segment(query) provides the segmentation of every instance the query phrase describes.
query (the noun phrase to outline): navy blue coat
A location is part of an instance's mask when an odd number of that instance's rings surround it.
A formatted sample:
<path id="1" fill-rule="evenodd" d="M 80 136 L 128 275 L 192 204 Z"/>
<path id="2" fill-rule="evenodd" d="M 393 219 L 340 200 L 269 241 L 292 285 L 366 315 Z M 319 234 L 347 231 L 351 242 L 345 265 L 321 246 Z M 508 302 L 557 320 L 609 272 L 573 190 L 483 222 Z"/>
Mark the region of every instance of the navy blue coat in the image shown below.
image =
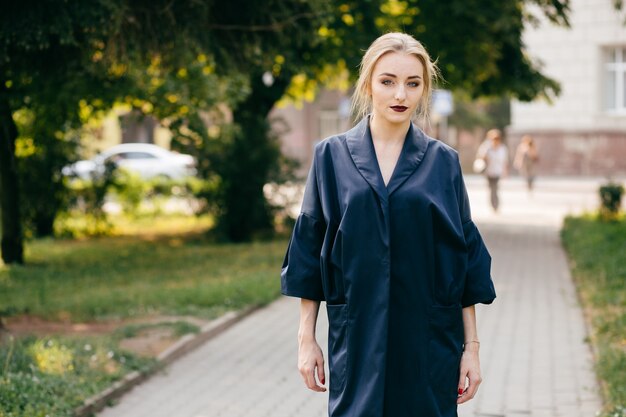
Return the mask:
<path id="1" fill-rule="evenodd" d="M 456 151 L 424 133 L 412 123 L 389 183 L 385 185 L 378 166 L 367 117 L 348 132 L 328 138 L 317 144 L 306 185 L 303 203 L 289 242 L 281 273 L 281 290 L 285 295 L 326 302 L 329 324 L 329 416 L 335 417 L 452 417 L 457 415 L 456 403 L 460 361 L 464 339 L 462 308 L 478 303 L 491 303 L 496 296 L 490 273 L 491 258 L 471 217 L 469 204 Z"/>

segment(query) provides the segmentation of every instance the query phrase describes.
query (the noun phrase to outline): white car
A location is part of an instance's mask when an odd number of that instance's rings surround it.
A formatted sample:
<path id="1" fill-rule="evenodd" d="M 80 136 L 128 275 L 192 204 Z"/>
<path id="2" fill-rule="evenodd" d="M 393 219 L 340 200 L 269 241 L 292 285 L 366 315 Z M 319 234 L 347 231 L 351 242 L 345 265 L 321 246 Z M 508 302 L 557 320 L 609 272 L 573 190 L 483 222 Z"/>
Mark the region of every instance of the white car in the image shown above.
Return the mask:
<path id="1" fill-rule="evenodd" d="M 116 166 L 138 174 L 145 179 L 160 177 L 171 179 L 179 179 L 196 174 L 196 160 L 190 155 L 182 154 L 170 151 L 156 145 L 144 143 L 126 143 L 111 147 L 89 160 L 82 160 L 63 168 L 62 173 L 67 176 L 74 176 L 84 179 L 91 179 L 104 173 L 106 162 L 113 162 Z"/>

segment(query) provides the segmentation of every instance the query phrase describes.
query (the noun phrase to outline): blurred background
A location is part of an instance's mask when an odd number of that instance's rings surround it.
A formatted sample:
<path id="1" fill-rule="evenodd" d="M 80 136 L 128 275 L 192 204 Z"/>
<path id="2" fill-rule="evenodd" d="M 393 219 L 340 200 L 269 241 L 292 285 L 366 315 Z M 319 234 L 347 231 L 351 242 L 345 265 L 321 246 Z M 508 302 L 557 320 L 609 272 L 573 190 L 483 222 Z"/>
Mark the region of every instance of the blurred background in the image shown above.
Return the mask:
<path id="1" fill-rule="evenodd" d="M 484 227 L 528 227 L 551 231 L 565 246 L 574 280 L 589 334 L 576 342 L 592 344 L 600 403 L 591 401 L 598 411 L 613 416 L 626 416 L 626 229 L 622 199 L 626 170 L 626 10 L 620 0 L 395 0 L 339 1 L 315 0 L 213 1 L 46 0 L 3 4 L 0 14 L 0 337 L 0 416 L 73 415 L 84 401 L 136 369 L 147 373 L 159 366 L 157 356 L 186 334 L 193 334 L 224 313 L 268 304 L 279 297 L 278 275 L 316 142 L 354 126 L 349 102 L 363 52 L 380 33 L 403 30 L 423 43 L 442 72 L 431 102 L 432 119 L 415 121 L 428 133 L 458 150 L 476 219 Z M 500 183 L 501 206 L 497 212 L 490 207 L 487 181 L 474 165 L 488 129 L 500 129 L 508 154 L 508 173 Z M 532 171 L 525 163 L 525 136 L 534 140 Z M 580 415 L 534 410 L 526 415 Z M 498 246 L 502 235 L 496 231 L 491 240 Z"/>

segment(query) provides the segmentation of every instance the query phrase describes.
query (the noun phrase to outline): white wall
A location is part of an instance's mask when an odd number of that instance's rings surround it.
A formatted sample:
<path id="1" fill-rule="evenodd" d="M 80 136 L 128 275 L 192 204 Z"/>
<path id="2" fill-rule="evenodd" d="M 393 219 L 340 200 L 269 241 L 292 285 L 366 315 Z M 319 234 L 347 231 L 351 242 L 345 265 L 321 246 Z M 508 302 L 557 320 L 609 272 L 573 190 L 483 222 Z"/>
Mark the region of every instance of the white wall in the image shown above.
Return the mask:
<path id="1" fill-rule="evenodd" d="M 512 102 L 512 131 L 560 130 L 609 131 L 626 129 L 626 115 L 608 115 L 602 106 L 604 47 L 620 45 L 626 46 L 626 13 L 616 11 L 613 7 L 612 0 L 571 0 L 572 11 L 570 18 L 571 28 L 558 27 L 544 20 L 538 28 L 527 27 L 523 36 L 529 55 L 543 63 L 542 72 L 561 83 L 561 94 L 551 105 L 541 100 L 530 103 Z"/>

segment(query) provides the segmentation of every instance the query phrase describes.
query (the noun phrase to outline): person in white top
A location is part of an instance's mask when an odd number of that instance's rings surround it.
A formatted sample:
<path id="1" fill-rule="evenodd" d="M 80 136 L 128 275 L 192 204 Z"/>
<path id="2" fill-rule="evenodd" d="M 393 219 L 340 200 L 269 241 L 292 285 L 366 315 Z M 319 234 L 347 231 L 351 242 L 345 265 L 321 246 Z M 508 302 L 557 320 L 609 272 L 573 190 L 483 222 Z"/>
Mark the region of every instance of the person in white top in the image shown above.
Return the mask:
<path id="1" fill-rule="evenodd" d="M 488 180 L 490 191 L 490 202 L 493 210 L 497 212 L 499 208 L 499 202 L 498 187 L 500 178 L 507 176 L 508 172 L 509 157 L 507 147 L 503 144 L 500 130 L 496 129 L 492 129 L 487 132 L 487 139 L 479 151 L 486 164 L 486 167 L 484 172 Z"/>

